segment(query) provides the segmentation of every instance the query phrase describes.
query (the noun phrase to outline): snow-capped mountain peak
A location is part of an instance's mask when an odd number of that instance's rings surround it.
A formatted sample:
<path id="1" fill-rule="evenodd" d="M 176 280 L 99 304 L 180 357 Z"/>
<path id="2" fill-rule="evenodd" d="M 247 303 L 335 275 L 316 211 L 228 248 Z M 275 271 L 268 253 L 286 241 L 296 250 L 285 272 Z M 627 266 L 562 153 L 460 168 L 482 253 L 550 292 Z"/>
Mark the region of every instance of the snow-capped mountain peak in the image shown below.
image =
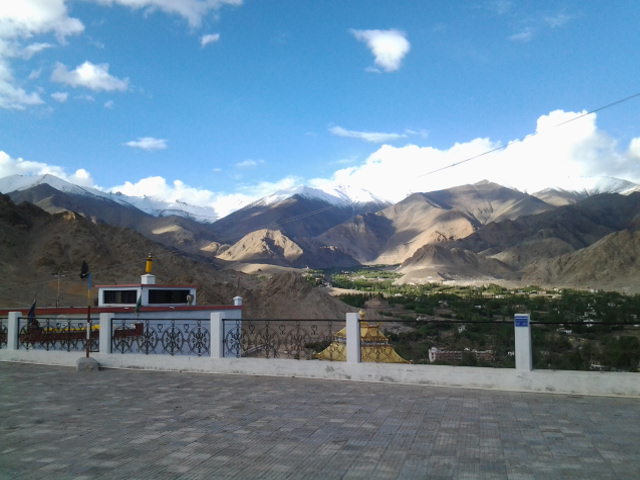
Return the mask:
<path id="1" fill-rule="evenodd" d="M 69 193 L 82 194 L 90 193 L 93 194 L 100 194 L 102 193 L 92 188 L 84 187 L 72 183 L 50 174 L 45 174 L 37 176 L 15 174 L 0 179 L 0 192 L 5 193 L 16 191 L 25 190 L 42 184 L 46 184 L 58 190 Z"/>
<path id="2" fill-rule="evenodd" d="M 340 185 L 321 187 L 314 187 L 303 185 L 291 188 L 280 190 L 270 195 L 263 197 L 253 204 L 267 206 L 275 204 L 297 195 L 305 198 L 321 200 L 336 206 L 350 206 L 356 204 L 365 204 L 370 203 L 385 204 L 388 203 L 374 196 L 371 192 L 355 187 Z"/>
<path id="3" fill-rule="evenodd" d="M 173 215 L 187 217 L 201 222 L 208 223 L 217 221 L 217 215 L 213 208 L 190 205 L 182 201 L 169 202 L 155 199 L 146 196 L 142 197 L 129 196 L 118 192 L 107 192 L 94 188 L 77 185 L 50 174 L 38 175 L 40 176 L 16 175 L 0 178 L 0 193 L 7 193 L 25 190 L 41 185 L 46 184 L 57 190 L 67 193 L 77 195 L 98 197 L 112 201 L 124 206 L 133 207 L 151 215 L 160 217 Z"/>
<path id="4" fill-rule="evenodd" d="M 207 223 L 214 222 L 218 218 L 214 208 L 203 206 L 195 206 L 179 200 L 169 202 L 158 200 L 148 196 L 141 197 L 127 196 L 118 192 L 111 195 L 126 199 L 126 202 L 145 212 L 155 216 L 162 217 L 174 215 L 177 216 L 188 217 L 200 222 Z"/>

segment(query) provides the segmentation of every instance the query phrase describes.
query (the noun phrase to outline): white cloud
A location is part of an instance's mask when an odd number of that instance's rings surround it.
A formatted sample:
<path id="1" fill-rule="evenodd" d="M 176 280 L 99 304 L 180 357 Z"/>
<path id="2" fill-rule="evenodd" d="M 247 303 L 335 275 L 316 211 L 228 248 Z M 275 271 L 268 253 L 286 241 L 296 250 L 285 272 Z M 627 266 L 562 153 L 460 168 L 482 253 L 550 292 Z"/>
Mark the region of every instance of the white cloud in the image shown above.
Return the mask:
<path id="1" fill-rule="evenodd" d="M 630 156 L 638 160 L 640 160 L 640 137 L 639 137 L 632 139 L 629 146 L 628 153 Z"/>
<path id="2" fill-rule="evenodd" d="M 128 7 L 134 9 L 143 9 L 146 14 L 159 10 L 169 14 L 176 14 L 186 19 L 191 27 L 195 27 L 200 26 L 202 19 L 206 14 L 216 11 L 226 5 L 234 6 L 238 6 L 242 4 L 242 0 L 93 0 L 104 5 L 119 5 Z"/>
<path id="3" fill-rule="evenodd" d="M 128 196 L 147 197 L 157 200 L 172 202 L 183 202 L 196 206 L 213 208 L 219 218 L 245 206 L 254 201 L 275 191 L 285 189 L 299 184 L 300 180 L 293 177 L 288 177 L 276 182 L 262 182 L 255 184 L 242 186 L 234 193 L 215 192 L 201 188 L 192 187 L 179 180 L 168 181 L 159 175 L 142 179 L 134 183 L 128 181 L 121 185 L 110 188 L 110 192 L 120 192 Z"/>
<path id="4" fill-rule="evenodd" d="M 589 177 L 612 176 L 640 183 L 640 137 L 632 140 L 627 150 L 622 152 L 617 141 L 596 127 L 596 115 L 557 110 L 538 118 L 536 132 L 508 143 L 501 149 L 501 143 L 485 138 L 479 138 L 455 144 L 445 150 L 427 146 L 409 145 L 400 148 L 384 145 L 370 155 L 363 164 L 338 170 L 330 177 L 333 182 L 367 189 L 379 197 L 392 201 L 399 201 L 412 192 L 420 192 L 446 188 L 467 183 L 473 183 L 486 179 L 525 191 L 534 192 L 549 187 L 558 187 L 568 189 L 581 189 L 590 183 Z M 446 167 L 476 156 L 480 157 L 451 168 Z M 497 148 L 496 152 L 482 155 Z"/>
<path id="5" fill-rule="evenodd" d="M 80 33 L 84 30 L 84 26 L 80 20 L 68 16 L 66 5 L 66 0 L 21 0 L 19 1 L 5 1 L 0 9 L 0 38 L 26 38 L 37 34 L 54 33 L 59 39 L 63 40 L 68 36 Z"/>
<path id="6" fill-rule="evenodd" d="M 82 167 L 69 176 L 63 167 L 25 160 L 21 158 L 13 158 L 5 152 L 0 150 L 0 178 L 16 174 L 37 176 L 46 174 L 50 174 L 76 184 L 114 193 L 119 192 L 129 196 L 140 197 L 149 197 L 156 200 L 168 202 L 184 202 L 195 206 L 212 208 L 218 217 L 222 217 L 248 204 L 276 191 L 290 188 L 301 183 L 301 179 L 294 177 L 287 177 L 275 182 L 260 182 L 256 184 L 248 184 L 240 186 L 235 193 L 215 192 L 207 189 L 190 186 L 178 179 L 169 182 L 161 176 L 154 176 L 141 179 L 136 182 L 127 181 L 120 185 L 105 189 L 95 185 L 90 173 Z"/>
<path id="7" fill-rule="evenodd" d="M 170 183 L 162 177 L 158 176 L 143 178 L 136 182 L 127 181 L 121 185 L 106 189 L 96 186 L 91 175 L 87 170 L 82 168 L 69 175 L 63 167 L 12 157 L 0 149 L 0 179 L 12 175 L 38 176 L 49 174 L 78 185 L 96 188 L 100 190 L 114 192 L 121 192 L 126 195 L 138 197 L 149 197 L 153 199 L 168 202 L 175 202 L 180 201 L 196 206 L 213 208 L 218 216 L 224 216 L 274 191 L 291 186 L 296 181 L 288 178 L 278 182 L 262 182 L 256 185 L 245 185 L 237 193 L 218 193 L 205 189 L 192 187 L 179 180 L 174 180 Z"/>
<path id="8" fill-rule="evenodd" d="M 129 141 L 123 144 L 129 147 L 136 148 L 148 151 L 164 150 L 168 147 L 166 139 L 160 139 L 152 137 L 141 137 L 136 140 Z"/>
<path id="9" fill-rule="evenodd" d="M 39 105 L 45 103 L 37 92 L 27 92 L 15 83 L 9 64 L 3 60 L 0 53 L 0 108 L 8 109 L 21 110 L 29 106 Z"/>
<path id="10" fill-rule="evenodd" d="M 241 186 L 236 193 L 217 193 L 213 194 L 213 200 L 209 205 L 214 209 L 220 218 L 225 216 L 263 197 L 271 194 L 277 191 L 291 188 L 302 183 L 302 180 L 296 177 L 289 176 L 274 182 L 263 181 L 256 184 L 249 184 Z"/>
<path id="11" fill-rule="evenodd" d="M 406 129 L 405 132 L 407 135 L 416 136 L 423 138 L 428 138 L 429 134 L 428 130 L 424 129 Z"/>
<path id="12" fill-rule="evenodd" d="M 229 214 L 263 197 L 271 194 L 277 191 L 291 188 L 302 183 L 301 178 L 290 176 L 284 178 L 274 182 L 263 181 L 256 184 L 247 184 L 239 187 L 236 192 L 230 193 L 212 193 L 213 199 L 209 205 L 214 209 L 220 218 Z"/>
<path id="13" fill-rule="evenodd" d="M 242 208 L 258 199 L 255 197 L 240 193 L 232 193 L 230 194 L 219 194 L 215 196 L 211 204 L 211 206 L 215 211 L 219 218 L 226 216 L 233 212 Z"/>
<path id="14" fill-rule="evenodd" d="M 391 133 L 358 131 L 343 129 L 345 128 L 338 126 L 334 126 L 329 129 L 330 133 L 337 136 L 360 139 L 372 143 L 383 143 L 392 141 L 407 137 L 407 134 Z"/>
<path id="15" fill-rule="evenodd" d="M 244 193 L 246 195 L 253 197 L 254 199 L 258 199 L 264 196 L 271 194 L 276 191 L 289 189 L 301 184 L 302 180 L 298 177 L 292 176 L 288 176 L 274 182 L 264 181 L 254 184 L 249 184 L 239 187 L 239 191 Z"/>
<path id="16" fill-rule="evenodd" d="M 597 127 L 597 114 L 556 110 L 538 118 L 535 131 L 525 137 L 504 143 L 486 138 L 479 138 L 459 142 L 442 149 L 429 146 L 409 145 L 400 148 L 388 145 L 381 146 L 361 163 L 337 170 L 331 177 L 307 180 L 292 176 L 275 181 L 241 185 L 231 192 L 216 192 L 203 188 L 189 186 L 180 180 L 168 181 L 158 175 L 110 188 L 132 196 L 148 196 L 159 200 L 184 202 L 197 206 L 213 208 L 220 218 L 264 196 L 305 183 L 315 185 L 337 184 L 368 190 L 377 197 L 391 201 L 400 201 L 412 192 L 423 192 L 476 182 L 484 179 L 532 193 L 548 187 L 558 187 L 572 190 L 585 188 L 590 182 L 589 177 L 617 176 L 640 184 L 640 137 L 632 139 L 628 145 L 623 145 Z M 68 176 L 62 167 L 12 158 L 0 150 L 0 177 L 13 174 L 34 175 L 49 173 L 76 183 L 91 186 L 94 181 L 86 170 L 81 169 Z"/>
<path id="17" fill-rule="evenodd" d="M 533 29 L 529 28 L 527 28 L 519 32 L 508 37 L 509 40 L 519 42 L 528 42 L 532 40 L 534 34 Z"/>
<path id="18" fill-rule="evenodd" d="M 264 163 L 264 159 L 263 161 L 262 159 L 258 160 L 249 159 L 247 160 L 236 163 L 235 167 L 240 168 L 246 168 L 255 167 L 259 165 Z"/>
<path id="19" fill-rule="evenodd" d="M 410 50 L 410 44 L 404 32 L 392 29 L 390 30 L 351 30 L 351 32 L 357 40 L 364 42 L 371 51 L 374 56 L 375 64 L 387 72 L 395 71 L 399 69 L 403 59 Z"/>
<path id="20" fill-rule="evenodd" d="M 521 26 L 520 30 L 514 34 L 511 35 L 507 38 L 511 41 L 527 43 L 531 41 L 536 36 L 547 30 L 561 28 L 571 21 L 574 17 L 564 12 L 560 12 L 544 16 L 527 16 L 520 19 Z"/>
<path id="21" fill-rule="evenodd" d="M 113 109 L 115 105 L 115 104 L 113 100 L 109 100 L 104 103 L 104 108 L 111 109 Z"/>
<path id="22" fill-rule="evenodd" d="M 55 35 L 61 44 L 68 36 L 79 34 L 84 30 L 84 26 L 80 20 L 68 16 L 65 0 L 22 0 L 18 1 L 4 1 L 0 9 L 0 108 L 21 110 L 27 107 L 44 103 L 37 92 L 28 92 L 22 88 L 13 76 L 10 60 L 17 58 L 27 59 L 52 45 L 48 43 L 34 43 L 25 45 L 24 42 L 36 35 L 49 34 Z"/>
<path id="23" fill-rule="evenodd" d="M 141 179 L 135 183 L 128 181 L 121 185 L 110 188 L 109 191 L 114 192 L 120 192 L 126 195 L 140 197 L 149 197 L 157 200 L 170 201 L 175 201 L 180 200 L 195 205 L 202 205 L 211 201 L 213 193 L 207 190 L 190 187 L 179 180 L 174 180 L 170 185 L 166 179 L 160 176 L 153 176 Z"/>
<path id="24" fill-rule="evenodd" d="M 119 79 L 109 74 L 109 64 L 94 64 L 86 60 L 84 63 L 78 66 L 73 70 L 68 70 L 66 66 L 58 62 L 51 76 L 51 80 L 74 87 L 82 87 L 97 91 L 126 91 L 128 88 L 128 79 Z"/>
<path id="25" fill-rule="evenodd" d="M 0 178 L 12 175 L 32 175 L 36 176 L 40 175 L 49 174 L 54 175 L 70 182 L 85 186 L 93 186 L 93 181 L 89 172 L 84 169 L 78 169 L 73 175 L 68 175 L 63 167 L 53 165 L 49 165 L 45 163 L 25 160 L 22 158 L 13 158 L 5 152 L 0 150 Z"/>
<path id="26" fill-rule="evenodd" d="M 544 22 L 551 28 L 558 28 L 563 26 L 573 19 L 573 17 L 563 12 L 560 12 L 553 15 L 548 16 L 544 18 Z"/>
<path id="27" fill-rule="evenodd" d="M 219 41 L 220 37 L 220 34 L 216 33 L 217 34 L 207 34 L 202 36 L 201 39 L 201 46 L 203 47 L 211 43 L 215 43 Z"/>
<path id="28" fill-rule="evenodd" d="M 0 0 L 0 108 L 21 110 L 28 107 L 44 103 L 37 90 L 32 92 L 25 90 L 19 79 L 14 79 L 12 62 L 22 59 L 26 60 L 53 45 L 47 42 L 26 43 L 35 36 L 50 35 L 55 37 L 59 44 L 66 45 L 68 37 L 81 34 L 85 29 L 84 24 L 77 18 L 70 16 L 67 6 L 71 0 Z M 141 8 L 146 14 L 155 11 L 159 11 L 186 19 L 191 27 L 199 27 L 204 17 L 219 10 L 225 5 L 238 6 L 242 4 L 242 0 L 87 0 L 106 6 L 118 5 L 136 10 Z M 128 81 L 108 75 L 108 65 L 93 65 L 89 61 L 70 72 L 63 64 L 57 67 L 53 80 L 74 86 L 81 86 L 96 90 L 128 90 Z"/>
<path id="29" fill-rule="evenodd" d="M 80 168 L 72 175 L 68 178 L 69 181 L 78 185 L 90 187 L 93 187 L 94 185 L 93 179 L 88 171 L 82 168 Z"/>
<path id="30" fill-rule="evenodd" d="M 68 93 L 66 92 L 55 92 L 51 94 L 51 97 L 56 101 L 60 103 L 65 103 L 68 99 Z"/>
<path id="31" fill-rule="evenodd" d="M 36 43 L 25 46 L 21 52 L 21 56 L 26 59 L 29 59 L 38 53 L 52 47 L 52 44 L 40 42 L 41 43 Z"/>

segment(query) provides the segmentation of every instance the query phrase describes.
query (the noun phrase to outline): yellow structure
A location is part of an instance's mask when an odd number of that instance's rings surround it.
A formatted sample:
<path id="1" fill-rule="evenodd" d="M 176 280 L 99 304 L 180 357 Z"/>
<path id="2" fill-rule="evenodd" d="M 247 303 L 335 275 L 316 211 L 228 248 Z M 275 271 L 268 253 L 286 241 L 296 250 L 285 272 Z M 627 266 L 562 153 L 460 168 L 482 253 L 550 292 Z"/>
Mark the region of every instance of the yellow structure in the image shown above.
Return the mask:
<path id="1" fill-rule="evenodd" d="M 360 322 L 360 334 L 361 338 L 360 349 L 361 362 L 400 363 L 410 363 L 396 352 L 386 336 L 379 331 L 379 325 L 374 325 L 367 322 Z M 334 336 L 334 340 L 326 349 L 314 355 L 316 359 L 339 361 L 346 361 L 346 327 L 338 331 Z"/>
<path id="2" fill-rule="evenodd" d="M 149 253 L 146 259 L 145 264 L 145 273 L 147 274 L 151 274 L 152 272 L 152 263 L 153 261 L 151 253 Z"/>

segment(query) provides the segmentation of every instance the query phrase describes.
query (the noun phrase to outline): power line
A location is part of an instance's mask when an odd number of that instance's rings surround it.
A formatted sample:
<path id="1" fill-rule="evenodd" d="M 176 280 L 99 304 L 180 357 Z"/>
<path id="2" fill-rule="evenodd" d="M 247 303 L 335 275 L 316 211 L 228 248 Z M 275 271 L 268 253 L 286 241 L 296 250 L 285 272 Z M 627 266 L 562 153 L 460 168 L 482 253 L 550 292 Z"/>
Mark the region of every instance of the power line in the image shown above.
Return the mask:
<path id="1" fill-rule="evenodd" d="M 634 94 L 617 100 L 584 113 L 578 115 L 572 118 L 552 126 L 552 128 L 557 128 L 578 120 L 592 114 L 609 108 L 628 101 L 640 96 L 640 92 Z M 505 144 L 481 153 L 427 172 L 416 176 L 419 177 L 424 177 L 459 165 L 479 158 L 488 155 L 497 151 L 505 149 L 510 144 Z M 520 137 L 517 141 L 522 141 L 527 137 Z M 540 135 L 538 132 L 535 136 Z"/>
<path id="2" fill-rule="evenodd" d="M 606 109 L 619 104 L 623 103 L 632 99 L 640 96 L 640 92 L 634 94 L 624 98 L 615 101 L 587 112 L 579 115 L 573 118 L 553 126 L 558 127 L 572 122 L 589 115 Z"/>
<path id="3" fill-rule="evenodd" d="M 640 92 L 634 94 L 614 101 L 596 108 L 555 125 L 551 128 L 557 128 L 578 120 L 589 115 L 612 107 L 628 101 L 640 96 Z M 430 175 L 477 159 L 498 151 L 505 149 L 509 144 L 505 144 L 461 160 L 416 176 L 418 178 Z M 279 226 L 304 219 L 318 214 L 333 208 L 337 208 L 337 206 L 329 206 L 310 212 L 272 222 L 265 224 L 265 229 L 274 226 Z M 518 141 L 523 141 L 526 137 L 520 137 Z"/>

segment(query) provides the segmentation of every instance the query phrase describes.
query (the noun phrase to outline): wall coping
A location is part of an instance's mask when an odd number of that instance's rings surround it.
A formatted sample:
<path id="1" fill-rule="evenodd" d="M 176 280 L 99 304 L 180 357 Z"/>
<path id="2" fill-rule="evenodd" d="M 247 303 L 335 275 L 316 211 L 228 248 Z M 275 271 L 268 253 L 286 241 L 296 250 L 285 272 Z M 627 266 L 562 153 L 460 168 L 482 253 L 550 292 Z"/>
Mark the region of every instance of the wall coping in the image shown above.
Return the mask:
<path id="1" fill-rule="evenodd" d="M 92 353 L 92 357 L 98 361 L 102 368 L 127 368 L 154 371 L 181 371 L 199 373 L 297 377 L 314 379 L 352 381 L 425 386 L 554 394 L 640 398 L 640 374 L 627 372 L 599 372 L 544 370 L 522 371 L 507 368 L 463 367 L 436 365 L 421 365 L 338 362 L 311 360 L 236 358 L 220 358 L 185 356 L 128 354 L 110 354 Z M 14 350 L 0 349 L 0 361 L 34 363 L 75 367 L 77 359 L 83 356 L 82 352 L 68 352 L 33 350 Z"/>

